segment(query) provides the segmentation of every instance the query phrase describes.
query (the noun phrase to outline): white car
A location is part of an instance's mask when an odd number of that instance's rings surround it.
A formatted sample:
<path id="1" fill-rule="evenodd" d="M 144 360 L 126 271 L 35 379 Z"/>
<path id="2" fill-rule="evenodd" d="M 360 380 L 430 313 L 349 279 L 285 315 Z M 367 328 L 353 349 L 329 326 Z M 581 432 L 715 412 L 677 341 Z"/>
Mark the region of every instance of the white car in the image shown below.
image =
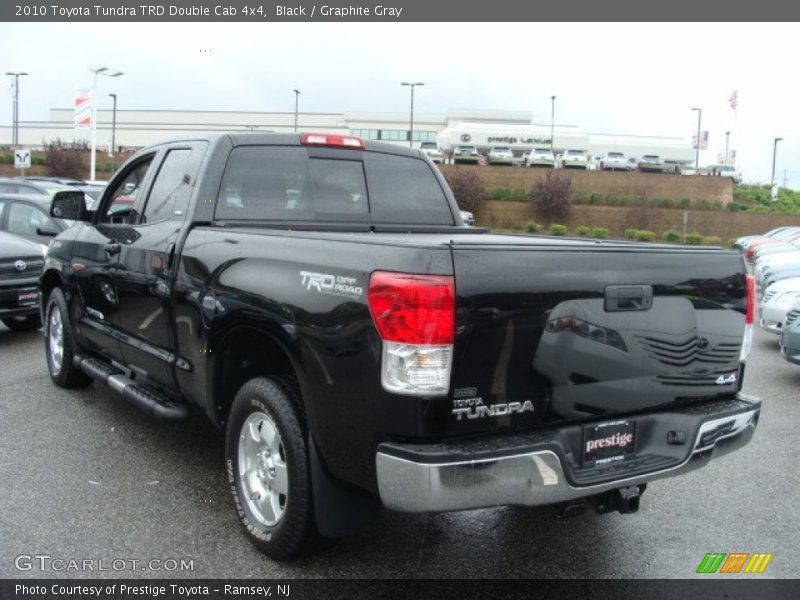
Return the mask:
<path id="1" fill-rule="evenodd" d="M 481 156 L 474 146 L 466 145 L 459 145 L 454 148 L 453 153 L 453 164 L 480 164 Z"/>
<path id="2" fill-rule="evenodd" d="M 789 265 L 796 265 L 800 268 L 800 251 L 796 252 L 789 252 L 766 256 L 758 260 L 754 265 L 753 270 L 756 280 L 759 284 L 763 281 L 765 272 L 772 268 Z"/>
<path id="3" fill-rule="evenodd" d="M 718 164 L 709 166 L 706 171 L 708 175 L 727 177 L 731 178 L 735 184 L 742 184 L 742 174 L 732 165 L 728 165 Z"/>
<path id="4" fill-rule="evenodd" d="M 667 159 L 663 161 L 663 165 L 662 169 L 664 173 L 675 174 L 682 174 L 682 167 L 680 162 L 675 160 Z"/>
<path id="5" fill-rule="evenodd" d="M 599 162 L 601 170 L 629 170 L 628 158 L 621 152 L 607 152 L 605 155 L 601 156 Z"/>
<path id="6" fill-rule="evenodd" d="M 436 142 L 422 142 L 420 146 L 420 150 L 430 158 L 432 162 L 440 164 L 444 162 L 444 155 Z"/>
<path id="7" fill-rule="evenodd" d="M 514 161 L 514 155 L 510 148 L 506 146 L 493 146 L 490 150 L 487 156 L 488 162 L 491 165 L 497 165 L 501 164 L 506 165 L 513 165 Z"/>
<path id="8" fill-rule="evenodd" d="M 574 149 L 567 149 L 561 156 L 561 168 L 574 168 L 587 169 L 588 167 L 589 161 L 585 151 Z"/>
<path id="9" fill-rule="evenodd" d="M 551 168 L 555 166 L 555 157 L 549 148 L 535 148 L 526 155 L 525 166 L 530 167 L 538 166 L 551 167 Z"/>
<path id="10" fill-rule="evenodd" d="M 793 305 L 800 297 L 800 289 L 779 291 L 769 294 L 765 294 L 761 306 L 759 322 L 760 326 L 771 333 L 780 334 L 783 328 L 786 318 L 787 313 L 791 310 Z M 773 286 L 769 286 L 768 291 L 770 291 Z"/>
<path id="11" fill-rule="evenodd" d="M 640 172 L 656 172 L 660 173 L 663 172 L 664 164 L 659 155 L 647 154 L 642 156 L 639 161 L 638 168 Z"/>

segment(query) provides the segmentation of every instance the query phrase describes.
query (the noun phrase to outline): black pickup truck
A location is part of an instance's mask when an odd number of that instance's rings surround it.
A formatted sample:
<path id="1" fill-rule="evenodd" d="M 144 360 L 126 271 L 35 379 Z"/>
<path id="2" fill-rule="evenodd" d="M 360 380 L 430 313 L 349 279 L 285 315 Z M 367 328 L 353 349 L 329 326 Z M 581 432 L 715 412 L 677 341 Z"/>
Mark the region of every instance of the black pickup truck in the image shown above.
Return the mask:
<path id="1" fill-rule="evenodd" d="M 250 539 L 272 558 L 287 559 L 325 537 L 345 536 L 372 522 L 383 506 L 398 511 L 450 511 L 502 505 L 589 504 L 599 511 L 634 512 L 647 482 L 684 473 L 749 442 L 757 423 L 761 402 L 740 392 L 753 321 L 754 287 L 739 253 L 724 250 L 495 234 L 463 225 L 456 202 L 438 170 L 422 152 L 335 134 L 249 134 L 207 136 L 164 143 L 138 152 L 116 173 L 93 211 L 86 210 L 82 193 L 60 192 L 53 199 L 51 215 L 79 221 L 52 241 L 40 283 L 48 368 L 56 384 L 70 388 L 100 381 L 159 420 L 178 420 L 200 411 L 224 431 L 228 476 L 241 523 Z"/>

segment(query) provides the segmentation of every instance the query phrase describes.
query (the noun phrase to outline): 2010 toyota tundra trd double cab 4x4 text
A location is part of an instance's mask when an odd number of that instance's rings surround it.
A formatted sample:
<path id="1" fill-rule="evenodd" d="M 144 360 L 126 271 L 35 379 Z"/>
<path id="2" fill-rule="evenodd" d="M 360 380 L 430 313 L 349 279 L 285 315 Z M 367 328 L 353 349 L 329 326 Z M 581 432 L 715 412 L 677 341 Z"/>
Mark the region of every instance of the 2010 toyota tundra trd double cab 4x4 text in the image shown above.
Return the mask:
<path id="1" fill-rule="evenodd" d="M 635 512 L 647 481 L 681 474 L 749 442 L 759 417 L 760 401 L 740 393 L 753 322 L 754 287 L 739 253 L 723 250 L 494 234 L 463 226 L 455 200 L 437 168 L 419 151 L 337 135 L 252 133 L 209 136 L 164 143 L 138 152 L 114 176 L 93 211 L 86 211 L 82 194 L 63 192 L 53 197 L 52 215 L 79 221 L 52 241 L 40 283 L 47 363 L 54 383 L 69 388 L 100 381 L 159 420 L 185 419 L 193 408 L 224 430 L 227 474 L 244 532 L 261 549 L 273 558 L 288 559 L 320 538 L 348 535 L 373 521 L 383 506 L 396 511 L 450 511 L 502 505 L 530 506 L 587 500 L 597 511 Z"/>

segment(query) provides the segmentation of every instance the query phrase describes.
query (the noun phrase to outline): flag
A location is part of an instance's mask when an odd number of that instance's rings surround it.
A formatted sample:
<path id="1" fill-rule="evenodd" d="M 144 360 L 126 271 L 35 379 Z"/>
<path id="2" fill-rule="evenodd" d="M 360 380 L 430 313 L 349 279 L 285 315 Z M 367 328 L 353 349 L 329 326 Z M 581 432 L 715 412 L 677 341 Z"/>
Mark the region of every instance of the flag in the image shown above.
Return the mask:
<path id="1" fill-rule="evenodd" d="M 734 90 L 734 91 L 729 98 L 729 103 L 731 107 L 734 111 L 737 109 L 738 101 L 738 90 Z"/>
<path id="2" fill-rule="evenodd" d="M 80 90 L 76 92 L 74 102 L 74 128 L 87 128 L 92 126 L 92 118 L 93 114 L 91 93 L 90 90 Z"/>
<path id="3" fill-rule="evenodd" d="M 707 129 L 706 131 L 701 132 L 700 143 L 700 150 L 708 150 L 709 132 Z M 696 134 L 692 136 L 692 145 L 693 149 L 697 149 L 697 136 Z"/>

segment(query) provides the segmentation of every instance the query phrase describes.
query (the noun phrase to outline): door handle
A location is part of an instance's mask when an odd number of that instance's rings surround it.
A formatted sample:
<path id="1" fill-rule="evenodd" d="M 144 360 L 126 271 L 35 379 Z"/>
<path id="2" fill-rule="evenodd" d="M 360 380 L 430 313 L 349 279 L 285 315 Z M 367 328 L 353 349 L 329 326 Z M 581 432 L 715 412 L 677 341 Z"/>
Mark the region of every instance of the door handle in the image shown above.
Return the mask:
<path id="1" fill-rule="evenodd" d="M 647 311 L 652 307 L 653 299 L 653 288 L 649 285 L 619 285 L 606 287 L 604 295 L 605 299 L 604 306 L 606 312 L 627 311 Z"/>
<path id="2" fill-rule="evenodd" d="M 112 256 L 119 254 L 121 250 L 120 244 L 113 243 L 115 244 L 107 244 L 104 249 L 107 255 Z"/>

